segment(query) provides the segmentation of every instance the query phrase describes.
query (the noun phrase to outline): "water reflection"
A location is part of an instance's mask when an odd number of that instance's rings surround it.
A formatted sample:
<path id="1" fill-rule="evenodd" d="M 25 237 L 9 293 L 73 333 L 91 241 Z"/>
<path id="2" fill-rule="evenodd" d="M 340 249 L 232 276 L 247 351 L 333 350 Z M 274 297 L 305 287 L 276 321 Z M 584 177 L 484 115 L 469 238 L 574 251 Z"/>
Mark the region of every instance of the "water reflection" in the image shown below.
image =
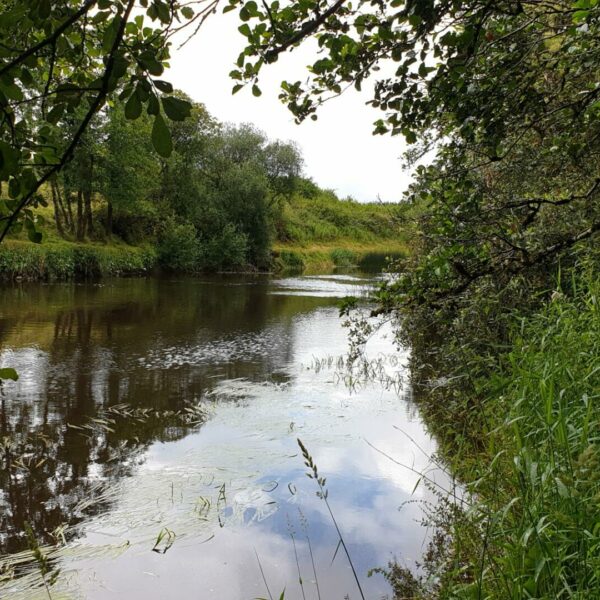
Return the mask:
<path id="1" fill-rule="evenodd" d="M 337 541 L 325 508 L 304 473 L 295 440 L 299 435 L 312 451 L 321 471 L 328 476 L 332 503 L 363 578 L 370 567 L 385 564 L 394 552 L 408 560 L 419 555 L 424 535 L 416 521 L 421 511 L 411 495 L 417 476 L 394 465 L 367 445 L 365 440 L 419 468 L 425 459 L 392 425 L 401 426 L 427 450 L 433 446 L 409 404 L 399 401 L 396 392 L 373 384 L 355 394 L 335 383 L 332 370 L 317 372 L 308 368 L 314 357 L 342 354 L 346 338 L 337 317 L 337 298 L 364 288 L 364 277 L 271 279 L 259 277 L 200 280 L 121 280 L 99 285 L 26 286 L 4 290 L 0 303 L 1 362 L 19 369 L 20 382 L 6 385 L 1 399 L 0 437 L 4 439 L 0 480 L 0 552 L 13 553 L 27 547 L 21 532 L 26 521 L 31 523 L 39 540 L 52 543 L 52 530 L 67 523 L 68 545 L 55 553 L 66 575 L 59 583 L 64 592 L 91 598 L 168 598 L 177 590 L 177 597 L 250 598 L 267 594 L 257 564 L 257 553 L 274 595 L 287 586 L 287 598 L 303 597 L 297 581 L 299 564 L 307 597 L 316 597 L 308 539 L 316 562 L 321 593 L 326 597 L 356 596 L 347 565 L 339 554 L 332 563 Z M 150 551 L 164 526 L 177 536 L 165 555 Z M 10 586 L 11 593 L 29 597 L 35 572 Z M 391 351 L 390 340 L 381 337 L 371 343 L 374 354 Z M 382 580 L 369 580 L 365 587 L 377 595 L 386 591 Z"/>

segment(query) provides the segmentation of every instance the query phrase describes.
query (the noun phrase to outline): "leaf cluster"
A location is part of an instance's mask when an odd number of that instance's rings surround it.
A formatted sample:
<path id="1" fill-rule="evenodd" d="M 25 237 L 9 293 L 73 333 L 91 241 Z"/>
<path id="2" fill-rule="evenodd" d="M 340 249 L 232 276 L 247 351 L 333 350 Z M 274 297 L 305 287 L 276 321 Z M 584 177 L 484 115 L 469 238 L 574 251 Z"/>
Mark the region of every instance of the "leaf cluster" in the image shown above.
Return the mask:
<path id="1" fill-rule="evenodd" d="M 127 119 L 139 118 L 144 108 L 153 118 L 152 140 L 157 151 L 164 156 L 170 155 L 172 144 L 165 118 L 179 121 L 189 116 L 190 104 L 172 94 L 172 86 L 161 78 L 169 57 L 170 38 L 175 33 L 202 19 L 212 7 L 201 2 L 183 3 L 164 0 L 142 0 L 138 9 L 134 0 L 66 0 L 61 3 L 44 0 L 4 1 L 0 8 L 0 183 L 7 182 L 8 194 L 3 190 L 0 206 L 0 242 L 20 219 L 31 232 L 32 241 L 41 241 L 30 209 L 43 202 L 37 191 L 68 163 L 93 118 L 105 109 L 107 102 L 116 97 L 125 102 Z M 69 139 L 59 135 L 65 124 L 71 122 Z"/>

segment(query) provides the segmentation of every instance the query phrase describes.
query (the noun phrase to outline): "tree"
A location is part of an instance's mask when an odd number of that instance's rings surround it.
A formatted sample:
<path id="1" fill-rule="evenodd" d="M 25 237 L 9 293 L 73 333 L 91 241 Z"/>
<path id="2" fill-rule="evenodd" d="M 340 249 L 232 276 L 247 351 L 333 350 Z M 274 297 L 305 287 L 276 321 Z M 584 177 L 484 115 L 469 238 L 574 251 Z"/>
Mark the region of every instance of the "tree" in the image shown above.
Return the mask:
<path id="1" fill-rule="evenodd" d="M 161 0 L 141 0 L 139 11 L 134 0 L 64 0 L 58 3 L 47 0 L 6 0 L 0 6 L 0 182 L 8 182 L 8 196 L 0 204 L 0 242 L 20 219 L 24 221 L 34 242 L 40 240 L 31 210 L 41 199 L 39 192 L 42 185 L 53 180 L 69 161 L 93 118 L 104 108 L 109 98 L 116 96 L 125 103 L 127 118 L 137 119 L 144 108 L 153 118 L 152 141 L 159 154 L 169 156 L 172 145 L 165 119 L 181 120 L 189 114 L 189 104 L 171 95 L 172 85 L 160 79 L 169 56 L 170 37 L 176 32 L 190 26 L 197 28 L 215 8 L 217 0 L 185 2 Z M 57 148 L 55 130 L 70 118 L 75 122 L 72 132 L 64 147 Z"/>
<path id="2" fill-rule="evenodd" d="M 553 2 L 527 0 L 479 1 L 401 0 L 364 2 L 356 5 L 340 0 L 329 4 L 323 0 L 266 5 L 232 0 L 226 10 L 240 7 L 241 28 L 248 42 L 231 76 L 239 82 L 233 91 L 249 83 L 257 95 L 261 68 L 309 38 L 316 37 L 321 53 L 309 69 L 309 83 L 283 82 L 281 96 L 298 120 L 317 117 L 318 105 L 352 86 L 359 89 L 385 62 L 394 65 L 394 74 L 375 81 L 372 104 L 386 114 L 375 123 L 375 133 L 402 134 L 412 147 L 408 157 L 415 161 L 434 148 L 438 157 L 430 167 L 421 166 L 408 198 L 427 205 L 422 252 L 410 277 L 404 278 L 401 288 L 416 302 L 435 300 L 464 293 L 472 284 L 486 278 L 507 279 L 553 260 L 586 241 L 592 244 L 600 228 L 600 85 L 600 6 L 597 0 L 560 0 Z"/>
<path id="3" fill-rule="evenodd" d="M 108 237 L 113 234 L 113 215 L 115 210 L 128 211 L 135 210 L 140 201 L 147 198 L 156 185 L 160 168 L 157 158 L 151 148 L 150 135 L 152 126 L 150 116 L 142 115 L 135 123 L 125 118 L 124 108 L 121 103 L 116 103 L 108 109 L 103 129 L 103 137 L 99 159 L 99 171 L 97 187 L 107 204 L 105 227 Z"/>

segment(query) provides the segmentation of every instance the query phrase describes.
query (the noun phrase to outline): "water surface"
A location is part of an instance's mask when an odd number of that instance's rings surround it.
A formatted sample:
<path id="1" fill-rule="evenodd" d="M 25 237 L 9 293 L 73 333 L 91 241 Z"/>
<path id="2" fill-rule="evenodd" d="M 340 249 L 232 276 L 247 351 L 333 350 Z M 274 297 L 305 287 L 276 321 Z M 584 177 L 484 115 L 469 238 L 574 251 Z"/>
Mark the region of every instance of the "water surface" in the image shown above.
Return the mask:
<path id="1" fill-rule="evenodd" d="M 26 521 L 61 573 L 52 589 L 52 597 L 104 599 L 216 598 L 226 600 L 278 597 L 285 587 L 287 599 L 360 597 L 345 555 L 337 549 L 338 537 L 314 481 L 308 478 L 295 440 L 301 437 L 328 483 L 329 498 L 367 597 L 380 598 L 390 591 L 381 575 L 367 576 L 368 571 L 395 558 L 411 568 L 421 554 L 428 533 L 419 522 L 428 491 L 415 485 L 434 447 L 411 403 L 410 390 L 373 381 L 349 387 L 335 360 L 347 351 L 347 330 L 342 327 L 337 306 L 343 296 L 364 294 L 374 280 L 366 275 L 335 275 L 291 278 L 243 277 L 114 280 L 98 284 L 28 285 L 3 289 L 0 298 L 1 365 L 18 369 L 20 381 L 5 384 L 0 403 L 0 549 L 2 560 L 0 598 L 46 598 L 39 572 L 31 562 L 23 532 Z M 391 331 L 385 328 L 366 345 L 369 358 L 379 360 L 386 378 L 398 379 L 403 374 L 406 355 L 393 347 Z M 375 450 L 373 446 L 407 466 L 401 467 Z"/>

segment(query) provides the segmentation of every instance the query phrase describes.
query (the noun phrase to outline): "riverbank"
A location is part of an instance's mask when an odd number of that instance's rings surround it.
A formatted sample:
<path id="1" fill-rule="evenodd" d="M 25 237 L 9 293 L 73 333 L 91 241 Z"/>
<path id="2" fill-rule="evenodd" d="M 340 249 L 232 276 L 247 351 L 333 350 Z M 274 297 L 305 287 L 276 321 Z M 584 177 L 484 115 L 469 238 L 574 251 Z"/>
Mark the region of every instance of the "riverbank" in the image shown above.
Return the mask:
<path id="1" fill-rule="evenodd" d="M 158 253 L 150 246 L 132 246 L 119 242 L 109 244 L 95 243 L 79 243 L 62 240 L 52 240 L 38 244 L 20 240 L 7 240 L 0 247 L 0 281 L 62 281 L 100 279 L 106 277 L 136 276 L 151 273 L 161 268 Z M 370 243 L 358 244 L 342 239 L 326 244 L 312 244 L 304 246 L 285 244 L 275 244 L 273 248 L 272 271 L 279 273 L 291 272 L 312 274 L 329 272 L 338 267 L 359 269 L 373 271 L 384 269 L 390 260 L 396 260 L 407 256 L 408 248 L 400 242 L 384 240 Z"/>
<path id="2" fill-rule="evenodd" d="M 44 220 L 42 244 L 30 242 L 23 231 L 0 244 L 0 281 L 57 281 L 96 279 L 106 277 L 142 275 L 157 270 L 185 273 L 213 272 L 222 270 L 308 273 L 326 273 L 338 267 L 375 271 L 384 269 L 390 261 L 408 256 L 413 228 L 406 216 L 407 209 L 399 205 L 365 204 L 340 200 L 333 193 L 316 190 L 314 197 L 308 198 L 297 194 L 283 205 L 278 220 L 274 223 L 268 255 L 261 266 L 244 261 L 236 266 L 218 266 L 218 261 L 210 260 L 202 250 L 203 243 L 186 230 L 167 236 L 161 234 L 125 241 L 116 235 L 78 242 L 58 233 L 49 207 L 37 209 L 36 214 Z"/>
<path id="3" fill-rule="evenodd" d="M 358 244 L 350 240 L 341 239 L 328 243 L 300 245 L 276 243 L 273 248 L 273 258 L 275 269 L 279 271 L 296 271 L 306 273 L 328 272 L 338 267 L 349 268 L 357 268 L 368 271 L 384 269 L 389 262 L 406 257 L 409 253 L 408 248 L 404 243 L 394 240 L 382 240 L 370 243 Z"/>
<path id="4" fill-rule="evenodd" d="M 516 598 L 595 598 L 600 596 L 600 564 L 596 550 L 600 545 L 600 490 L 598 436 L 600 420 L 595 407 L 600 397 L 600 287 L 596 263 L 589 261 L 574 267 L 566 277 L 557 272 L 555 289 L 542 294 L 530 305 L 507 309 L 489 331 L 484 330 L 486 299 L 479 294 L 477 310 L 470 310 L 468 321 L 456 319 L 450 330 L 438 314 L 437 337 L 429 331 L 429 342 L 420 336 L 421 325 L 410 332 L 413 345 L 413 374 L 421 385 L 416 395 L 424 420 L 440 444 L 438 458 L 461 483 L 465 492 L 457 503 L 444 500 L 428 521 L 436 530 L 424 562 L 425 574 L 420 576 L 398 564 L 392 564 L 387 574 L 399 598 Z"/>
<path id="5" fill-rule="evenodd" d="M 150 272 L 158 266 L 158 258 L 156 251 L 149 246 L 137 247 L 121 243 L 106 244 L 96 243 L 77 243 L 64 240 L 52 240 L 40 244 L 19 240 L 6 240 L 0 246 L 0 280 L 7 281 L 23 280 L 30 281 L 66 281 L 70 280 L 139 275 Z"/>

